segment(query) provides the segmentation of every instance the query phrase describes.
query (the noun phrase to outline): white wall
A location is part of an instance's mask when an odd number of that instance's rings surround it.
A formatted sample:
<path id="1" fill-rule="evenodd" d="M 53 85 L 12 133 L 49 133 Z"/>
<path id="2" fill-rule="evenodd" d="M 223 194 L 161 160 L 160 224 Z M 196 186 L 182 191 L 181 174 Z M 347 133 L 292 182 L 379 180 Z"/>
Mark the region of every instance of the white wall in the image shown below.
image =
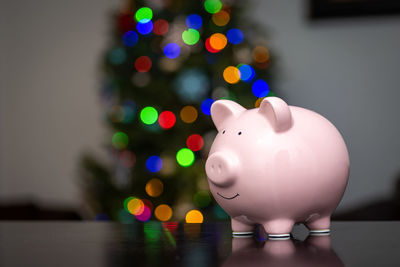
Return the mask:
<path id="1" fill-rule="evenodd" d="M 250 13 L 256 21 L 263 25 L 269 34 L 271 50 L 277 54 L 277 62 L 279 66 L 278 81 L 278 88 L 290 104 L 309 108 L 322 114 L 334 123 L 343 135 L 348 147 L 351 161 L 351 171 L 348 189 L 340 206 L 341 209 L 392 194 L 394 178 L 400 175 L 400 59 L 400 17 L 386 17 L 330 20 L 328 21 L 312 22 L 307 19 L 307 1 L 279 0 L 254 1 Z"/>
<path id="2" fill-rule="evenodd" d="M 45 204 L 76 205 L 80 202 L 76 171 L 78 156 L 87 149 L 100 151 L 105 131 L 101 124 L 101 108 L 98 102 L 98 83 L 97 70 L 100 54 L 108 38 L 107 34 L 110 21 L 108 13 L 119 2 L 103 0 L 71 1 L 1 1 L 0 16 L 0 61 L 0 198 L 33 197 Z M 369 199 L 391 194 L 393 178 L 400 172 L 400 110 L 398 104 L 400 97 L 399 72 L 400 52 L 400 20 L 396 18 L 343 19 L 325 22 L 311 23 L 305 19 L 305 1 L 277 0 L 254 1 L 255 5 L 248 12 L 270 32 L 270 47 L 278 56 L 277 60 L 280 66 L 278 86 L 290 104 L 307 107 L 324 115 L 334 123 L 343 134 L 349 148 L 352 166 L 349 186 L 341 207 L 348 207 Z"/>
<path id="3" fill-rule="evenodd" d="M 1 47 L 0 54 L 2 61 L 0 92 L 1 96 L 0 139 L 0 167 L 1 171 L 0 198 L 5 199 L 32 198 L 46 205 L 76 205 L 80 202 L 76 176 L 78 159 L 83 151 L 99 149 L 105 132 L 101 124 L 101 111 L 98 96 L 99 84 L 97 71 L 101 52 L 105 45 L 110 21 L 108 16 L 111 6 L 116 6 L 117 2 L 104 0 L 74 1 L 54 1 L 50 0 L 30 1 L 10 1 L 1 1 Z"/>

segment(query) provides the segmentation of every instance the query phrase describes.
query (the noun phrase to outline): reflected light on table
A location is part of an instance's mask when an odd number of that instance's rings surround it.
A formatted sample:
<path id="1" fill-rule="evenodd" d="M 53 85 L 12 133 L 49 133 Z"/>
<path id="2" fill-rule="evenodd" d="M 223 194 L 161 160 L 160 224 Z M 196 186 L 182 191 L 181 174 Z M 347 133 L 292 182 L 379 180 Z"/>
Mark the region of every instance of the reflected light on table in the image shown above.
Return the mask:
<path id="1" fill-rule="evenodd" d="M 330 243 L 331 243 L 330 236 L 310 236 L 304 241 L 300 241 L 295 239 L 274 241 L 268 240 L 265 242 L 260 242 L 252 237 L 246 238 L 233 238 L 232 243 L 232 253 L 227 259 L 222 266 L 227 266 L 231 267 L 240 266 L 304 266 L 312 267 L 321 266 L 344 266 L 344 264 L 332 249 Z"/>

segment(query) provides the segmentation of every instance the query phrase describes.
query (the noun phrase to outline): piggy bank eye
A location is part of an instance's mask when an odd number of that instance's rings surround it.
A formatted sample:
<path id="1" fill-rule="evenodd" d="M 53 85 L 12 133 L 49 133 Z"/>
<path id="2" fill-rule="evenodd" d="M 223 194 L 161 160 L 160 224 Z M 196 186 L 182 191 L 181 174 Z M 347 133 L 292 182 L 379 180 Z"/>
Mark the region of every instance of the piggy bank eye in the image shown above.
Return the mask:
<path id="1" fill-rule="evenodd" d="M 225 130 L 223 130 L 222 134 L 225 134 Z"/>
<path id="2" fill-rule="evenodd" d="M 241 135 L 243 133 L 240 131 L 239 130 L 238 135 Z"/>

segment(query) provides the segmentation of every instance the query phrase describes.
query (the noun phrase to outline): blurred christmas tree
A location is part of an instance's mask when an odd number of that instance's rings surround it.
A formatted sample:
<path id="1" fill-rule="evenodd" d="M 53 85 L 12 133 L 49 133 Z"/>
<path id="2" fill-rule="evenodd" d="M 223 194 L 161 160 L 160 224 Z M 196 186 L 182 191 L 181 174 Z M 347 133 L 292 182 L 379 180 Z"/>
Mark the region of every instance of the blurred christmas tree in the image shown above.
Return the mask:
<path id="1" fill-rule="evenodd" d="M 239 6 L 239 2 L 212 0 L 200 1 L 196 0 L 162 1 L 128 1 L 113 17 L 112 40 L 103 60 L 104 87 L 101 92 L 105 111 L 105 120 L 112 130 L 106 146 L 111 158 L 111 164 L 102 164 L 91 156 L 85 156 L 82 163 L 85 195 L 90 206 L 98 215 L 120 221 L 157 219 L 162 221 L 173 220 L 201 221 L 226 218 L 226 214 L 215 203 L 209 193 L 204 167 L 209 147 L 216 133 L 210 117 L 210 105 L 217 99 L 233 99 L 248 108 L 256 107 L 263 97 L 274 94 L 268 89 L 271 82 L 270 54 L 265 45 L 262 32 L 243 16 L 244 6 Z"/>

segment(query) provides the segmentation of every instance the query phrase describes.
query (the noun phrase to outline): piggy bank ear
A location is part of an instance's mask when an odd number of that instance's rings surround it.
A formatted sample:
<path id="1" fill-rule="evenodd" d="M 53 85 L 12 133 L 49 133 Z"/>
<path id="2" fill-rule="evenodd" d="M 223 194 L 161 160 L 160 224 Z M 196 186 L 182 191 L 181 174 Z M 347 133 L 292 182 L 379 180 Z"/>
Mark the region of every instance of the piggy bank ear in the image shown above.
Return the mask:
<path id="1" fill-rule="evenodd" d="M 290 109 L 288 105 L 281 99 L 277 97 L 267 97 L 263 99 L 260 105 L 259 111 L 262 115 L 266 117 L 268 121 L 269 121 L 276 132 L 280 132 L 288 130 L 292 125 L 292 118 Z"/>
<path id="2" fill-rule="evenodd" d="M 217 129 L 217 130 L 221 130 L 221 126 L 226 119 L 232 116 L 236 116 L 242 112 L 246 110 L 245 108 L 235 102 L 228 100 L 217 100 L 219 101 L 214 102 L 211 107 L 211 116 L 214 123 Z"/>

